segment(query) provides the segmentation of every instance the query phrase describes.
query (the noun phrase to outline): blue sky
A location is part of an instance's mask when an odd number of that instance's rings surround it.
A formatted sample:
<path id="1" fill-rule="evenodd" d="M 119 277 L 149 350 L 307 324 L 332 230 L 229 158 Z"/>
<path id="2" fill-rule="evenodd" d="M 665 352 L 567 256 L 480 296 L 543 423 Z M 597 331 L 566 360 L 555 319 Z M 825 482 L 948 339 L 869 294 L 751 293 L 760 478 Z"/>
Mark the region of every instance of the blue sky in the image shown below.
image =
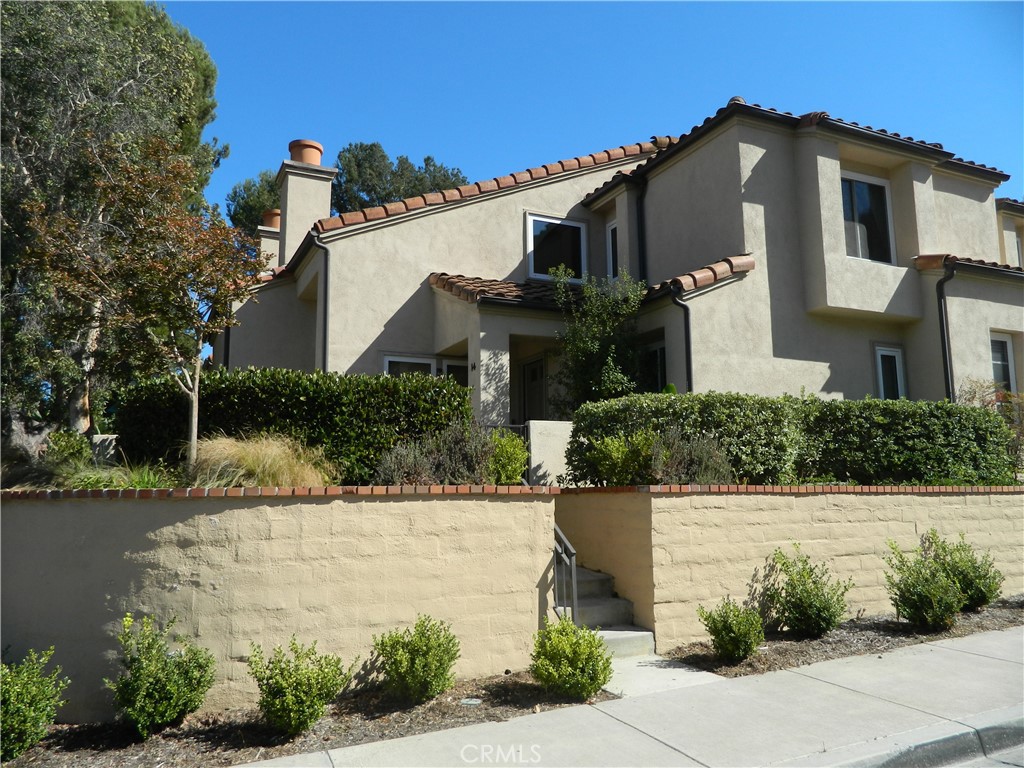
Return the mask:
<path id="1" fill-rule="evenodd" d="M 934 142 L 964 158 L 998 168 L 1013 176 L 996 194 L 1024 200 L 1024 2 L 811 3 L 585 2 L 416 2 L 235 2 L 166 2 L 170 16 L 205 44 L 218 68 L 217 118 L 206 133 L 230 144 L 231 154 L 213 177 L 206 197 L 219 204 L 234 184 L 266 168 L 277 169 L 292 138 L 312 138 L 325 145 L 325 163 L 351 141 L 380 141 L 392 158 L 403 153 L 419 164 L 427 153 L 475 181 L 660 135 L 685 133 L 738 94 L 750 102 L 797 114 L 822 110 L 836 117 Z"/>

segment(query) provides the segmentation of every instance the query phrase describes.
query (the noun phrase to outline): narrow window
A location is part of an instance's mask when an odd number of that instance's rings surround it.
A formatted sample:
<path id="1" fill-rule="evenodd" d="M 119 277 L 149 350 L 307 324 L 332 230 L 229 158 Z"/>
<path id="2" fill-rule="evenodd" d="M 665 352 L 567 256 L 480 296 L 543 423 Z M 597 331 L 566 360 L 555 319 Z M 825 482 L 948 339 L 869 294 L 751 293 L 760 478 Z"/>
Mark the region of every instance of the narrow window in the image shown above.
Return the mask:
<path id="1" fill-rule="evenodd" d="M 617 238 L 617 226 L 616 222 L 610 222 L 607 227 L 607 243 L 608 265 L 607 273 L 610 278 L 617 278 L 619 274 L 618 241 Z"/>
<path id="2" fill-rule="evenodd" d="M 1008 392 L 1017 392 L 1013 359 L 1012 338 L 1007 334 L 1001 334 L 993 333 L 990 340 L 992 361 L 993 379 L 998 388 Z"/>
<path id="3" fill-rule="evenodd" d="M 892 264 L 894 249 L 892 238 L 891 213 L 889 206 L 889 192 L 888 181 L 851 174 L 842 176 L 842 196 L 846 238 L 847 256 Z"/>
<path id="4" fill-rule="evenodd" d="M 877 395 L 882 399 L 897 399 L 907 396 L 906 389 L 902 348 L 897 347 L 883 346 L 875 346 L 875 356 Z"/>
<path id="5" fill-rule="evenodd" d="M 422 373 L 430 375 L 434 375 L 435 371 L 435 364 L 433 359 L 429 358 L 398 356 L 385 356 L 384 370 L 388 375 L 395 376 L 411 373 Z"/>
<path id="6" fill-rule="evenodd" d="M 575 278 L 580 278 L 585 274 L 586 252 L 585 248 L 586 236 L 586 227 L 585 223 L 528 214 L 528 253 L 530 277 L 547 278 L 553 269 L 563 264 L 573 272 Z"/>

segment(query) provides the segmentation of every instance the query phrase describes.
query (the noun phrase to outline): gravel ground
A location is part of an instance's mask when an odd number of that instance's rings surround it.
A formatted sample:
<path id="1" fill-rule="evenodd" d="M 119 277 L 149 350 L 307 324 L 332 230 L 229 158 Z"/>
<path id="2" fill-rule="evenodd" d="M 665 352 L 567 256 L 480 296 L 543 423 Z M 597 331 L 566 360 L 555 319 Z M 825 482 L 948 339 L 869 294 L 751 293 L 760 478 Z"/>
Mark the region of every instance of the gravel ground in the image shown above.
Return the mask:
<path id="1" fill-rule="evenodd" d="M 168 729 L 144 742 L 136 742 L 130 728 L 111 724 L 56 725 L 41 743 L 7 765 L 15 768 L 34 766 L 49 768 L 192 768 L 196 766 L 225 766 L 370 742 L 489 721 L 501 721 L 531 713 L 573 704 L 549 696 L 523 672 L 461 682 L 436 700 L 414 707 L 397 706 L 376 690 L 363 690 L 341 696 L 327 714 L 310 730 L 289 742 L 261 724 L 257 709 L 190 717 L 179 727 Z M 667 655 L 704 670 L 731 677 L 799 666 L 834 658 L 887 651 L 905 645 L 999 629 L 1024 624 L 1024 595 L 1001 600 L 979 613 L 964 614 L 952 630 L 934 635 L 915 635 L 891 614 L 849 620 L 819 640 L 794 641 L 771 635 L 757 655 L 737 665 L 725 666 L 714 659 L 708 642 L 696 642 L 675 649 Z M 463 699 L 480 699 L 480 704 L 464 705 Z M 603 692 L 597 700 L 613 698 Z"/>

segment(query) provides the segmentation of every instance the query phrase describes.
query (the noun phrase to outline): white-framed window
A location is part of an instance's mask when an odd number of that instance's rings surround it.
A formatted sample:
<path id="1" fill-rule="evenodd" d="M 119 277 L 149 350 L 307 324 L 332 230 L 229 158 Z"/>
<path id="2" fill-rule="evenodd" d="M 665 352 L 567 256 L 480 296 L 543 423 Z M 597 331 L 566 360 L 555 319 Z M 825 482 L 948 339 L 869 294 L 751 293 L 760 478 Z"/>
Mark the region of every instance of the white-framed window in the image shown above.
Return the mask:
<path id="1" fill-rule="evenodd" d="M 1017 392 L 1017 386 L 1013 352 L 1013 340 L 1009 334 L 1001 333 L 992 333 L 990 343 L 993 375 L 993 379 L 996 385 L 1007 392 Z"/>
<path id="2" fill-rule="evenodd" d="M 384 357 L 384 372 L 389 375 L 396 376 L 408 373 L 424 373 L 430 375 L 436 375 L 436 366 L 435 359 L 431 357 L 388 355 Z"/>
<path id="3" fill-rule="evenodd" d="M 847 256 L 891 264 L 895 263 L 895 246 L 891 206 L 891 192 L 888 180 L 844 171 L 841 176 L 843 209 Z"/>
<path id="4" fill-rule="evenodd" d="M 619 261 L 617 231 L 617 223 L 614 220 L 606 225 L 607 275 L 610 280 L 619 277 Z"/>
<path id="5" fill-rule="evenodd" d="M 548 279 L 551 271 L 562 263 L 571 269 L 576 279 L 580 279 L 586 272 L 587 255 L 586 250 L 587 232 L 586 223 L 582 222 L 528 213 L 527 218 L 527 252 L 529 263 L 529 277 L 534 278 Z"/>
<path id="6" fill-rule="evenodd" d="M 442 363 L 444 375 L 453 377 L 461 386 L 469 386 L 469 369 L 468 362 L 464 360 L 443 360 Z"/>
<path id="7" fill-rule="evenodd" d="M 878 344 L 874 346 L 874 357 L 876 377 L 876 395 L 882 399 L 897 399 L 907 396 L 903 352 L 902 348 L 898 346 Z"/>

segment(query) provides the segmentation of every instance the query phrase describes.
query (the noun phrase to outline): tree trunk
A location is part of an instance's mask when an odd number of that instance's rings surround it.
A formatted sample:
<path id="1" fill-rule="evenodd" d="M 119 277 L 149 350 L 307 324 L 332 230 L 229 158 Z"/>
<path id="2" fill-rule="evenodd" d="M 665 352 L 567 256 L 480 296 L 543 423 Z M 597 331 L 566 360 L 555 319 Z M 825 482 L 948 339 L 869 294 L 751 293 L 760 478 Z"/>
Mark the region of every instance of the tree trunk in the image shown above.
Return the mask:
<path id="1" fill-rule="evenodd" d="M 100 330 L 98 326 L 98 318 L 100 311 L 100 304 L 96 302 L 90 306 L 88 326 L 79 354 L 75 356 L 83 378 L 71 391 L 68 403 L 68 428 L 81 434 L 87 433 L 92 425 L 90 405 L 90 385 L 95 362 L 95 353 L 99 344 Z"/>
<path id="2" fill-rule="evenodd" d="M 192 382 L 192 390 L 190 394 L 190 412 L 189 441 L 187 457 L 187 469 L 190 476 L 193 472 L 197 456 L 200 378 L 202 363 L 201 355 L 197 354 L 194 363 Z"/>

